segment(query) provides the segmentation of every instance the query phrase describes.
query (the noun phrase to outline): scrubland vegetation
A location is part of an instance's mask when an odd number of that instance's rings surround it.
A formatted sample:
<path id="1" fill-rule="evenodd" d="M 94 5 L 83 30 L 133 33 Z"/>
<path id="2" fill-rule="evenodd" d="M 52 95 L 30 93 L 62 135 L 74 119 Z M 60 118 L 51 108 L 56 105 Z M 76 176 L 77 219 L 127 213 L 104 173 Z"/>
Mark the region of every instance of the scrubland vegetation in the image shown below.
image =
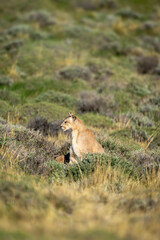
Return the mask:
<path id="1" fill-rule="evenodd" d="M 0 0 L 0 16 L 1 20 L 0 29 L 0 239 L 103 239 L 116 240 L 125 239 L 158 240 L 160 233 L 159 227 L 160 221 L 160 174 L 159 170 L 160 154 L 160 5 L 158 0 L 90 0 L 86 1 L 70 0 L 38 0 L 34 1 L 20 0 Z M 94 131 L 97 139 L 105 149 L 106 154 L 101 156 L 88 154 L 83 160 L 74 165 L 69 165 L 70 132 L 64 134 L 59 127 L 62 120 L 71 111 L 78 115 L 88 127 Z M 66 156 L 65 164 L 56 162 L 56 157 L 63 154 Z"/>

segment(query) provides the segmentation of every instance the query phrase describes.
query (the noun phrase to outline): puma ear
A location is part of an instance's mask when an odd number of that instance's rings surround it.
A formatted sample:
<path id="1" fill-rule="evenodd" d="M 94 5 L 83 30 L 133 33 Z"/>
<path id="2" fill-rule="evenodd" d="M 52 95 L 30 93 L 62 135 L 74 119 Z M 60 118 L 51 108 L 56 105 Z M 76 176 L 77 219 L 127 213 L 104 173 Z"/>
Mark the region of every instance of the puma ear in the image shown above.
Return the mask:
<path id="1" fill-rule="evenodd" d="M 69 116 L 72 117 L 74 121 L 76 120 L 76 116 L 70 112 L 69 111 Z"/>
<path id="2" fill-rule="evenodd" d="M 74 115 L 72 115 L 73 120 L 75 121 L 76 120 L 76 116 Z"/>

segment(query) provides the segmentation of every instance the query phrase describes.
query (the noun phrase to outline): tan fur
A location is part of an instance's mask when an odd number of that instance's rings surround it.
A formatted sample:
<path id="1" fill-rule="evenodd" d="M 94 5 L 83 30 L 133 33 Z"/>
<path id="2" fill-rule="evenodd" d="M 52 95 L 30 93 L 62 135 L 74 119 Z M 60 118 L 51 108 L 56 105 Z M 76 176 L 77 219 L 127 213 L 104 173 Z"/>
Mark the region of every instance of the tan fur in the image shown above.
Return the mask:
<path id="1" fill-rule="evenodd" d="M 60 155 L 62 156 L 58 156 L 56 159 L 57 162 L 61 163 L 65 163 L 65 159 L 64 155 Z"/>
<path id="2" fill-rule="evenodd" d="M 101 153 L 101 154 L 105 153 L 104 149 L 102 147 L 97 141 L 95 138 L 94 133 L 86 127 L 80 119 L 76 116 L 70 113 L 68 117 L 65 119 L 61 125 L 61 128 L 65 131 L 69 129 L 72 129 L 72 137 L 70 151 L 70 164 L 72 164 L 76 162 L 76 157 L 80 158 L 82 161 L 83 154 L 92 153 Z"/>

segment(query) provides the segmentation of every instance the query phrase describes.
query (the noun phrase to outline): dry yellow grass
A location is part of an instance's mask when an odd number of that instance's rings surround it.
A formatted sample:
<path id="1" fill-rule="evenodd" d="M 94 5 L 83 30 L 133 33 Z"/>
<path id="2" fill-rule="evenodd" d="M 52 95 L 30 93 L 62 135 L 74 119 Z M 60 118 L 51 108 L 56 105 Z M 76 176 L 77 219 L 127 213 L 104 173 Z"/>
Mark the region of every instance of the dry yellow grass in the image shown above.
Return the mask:
<path id="1" fill-rule="evenodd" d="M 54 184 L 49 184 L 47 180 L 42 177 L 32 176 L 25 175 L 22 171 L 15 168 L 16 159 L 14 159 L 14 154 L 3 146 L 0 151 L 1 159 L 8 159 L 8 163 L 4 169 L 1 164 L 0 169 L 1 180 L 0 183 L 1 198 L 0 203 L 0 210 L 1 214 L 0 225 L 0 230 L 13 232 L 20 231 L 28 234 L 34 238 L 39 237 L 42 239 L 51 239 L 53 235 L 58 239 L 72 239 L 74 232 L 80 235 L 86 231 L 98 230 L 107 234 L 111 232 L 115 234 L 115 239 L 123 238 L 136 239 L 138 240 L 141 233 L 141 239 L 149 240 L 152 239 L 158 240 L 160 232 L 159 227 L 160 201 L 159 203 L 160 172 L 156 173 L 154 171 L 141 179 L 136 180 L 125 175 L 118 169 L 113 169 L 110 165 L 106 168 L 98 165 L 96 171 L 88 178 L 84 177 L 78 182 L 68 182 L 64 179 L 60 185 Z M 3 199 L 5 193 L 7 197 L 9 206 Z M 1 186 L 4 179 L 6 188 Z M 27 199 L 29 195 L 31 200 Z"/>

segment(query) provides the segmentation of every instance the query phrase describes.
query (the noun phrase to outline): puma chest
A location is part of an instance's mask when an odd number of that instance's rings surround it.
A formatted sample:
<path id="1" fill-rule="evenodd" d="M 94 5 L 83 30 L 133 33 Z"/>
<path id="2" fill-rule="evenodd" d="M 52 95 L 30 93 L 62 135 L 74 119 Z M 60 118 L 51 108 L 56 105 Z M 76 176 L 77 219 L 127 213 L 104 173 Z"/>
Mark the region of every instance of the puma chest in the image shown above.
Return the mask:
<path id="1" fill-rule="evenodd" d="M 78 143 L 78 131 L 73 131 L 72 134 L 72 147 L 75 154 L 79 157 L 80 157 L 80 153 Z"/>

